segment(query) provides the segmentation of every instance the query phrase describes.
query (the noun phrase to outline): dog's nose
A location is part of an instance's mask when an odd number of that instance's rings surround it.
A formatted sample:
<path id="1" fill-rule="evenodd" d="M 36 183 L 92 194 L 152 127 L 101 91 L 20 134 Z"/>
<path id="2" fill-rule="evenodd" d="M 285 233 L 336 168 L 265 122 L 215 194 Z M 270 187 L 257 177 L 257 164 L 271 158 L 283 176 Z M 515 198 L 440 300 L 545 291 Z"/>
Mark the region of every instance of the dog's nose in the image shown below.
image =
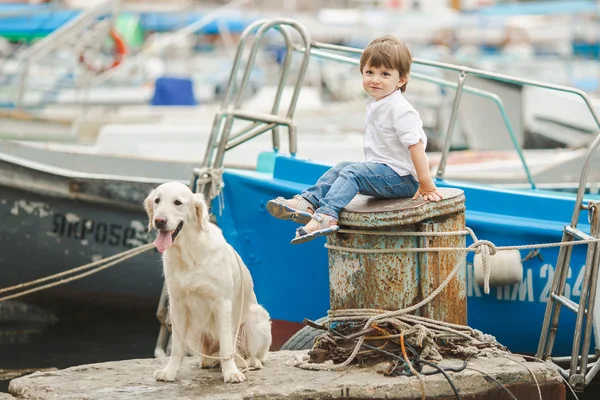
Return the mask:
<path id="1" fill-rule="evenodd" d="M 167 223 L 167 219 L 164 217 L 155 217 L 154 220 L 154 224 L 157 229 L 163 229 L 165 228 Z"/>

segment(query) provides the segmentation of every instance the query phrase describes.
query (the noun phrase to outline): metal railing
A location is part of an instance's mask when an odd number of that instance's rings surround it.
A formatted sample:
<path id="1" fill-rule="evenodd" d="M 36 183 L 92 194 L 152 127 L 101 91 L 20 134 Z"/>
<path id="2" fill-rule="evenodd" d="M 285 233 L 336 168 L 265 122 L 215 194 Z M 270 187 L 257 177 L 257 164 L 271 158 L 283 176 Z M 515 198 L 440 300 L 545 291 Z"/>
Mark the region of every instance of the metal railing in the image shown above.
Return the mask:
<path id="1" fill-rule="evenodd" d="M 523 166 L 528 181 L 534 189 L 536 186 L 524 157 L 522 149 L 517 140 L 514 130 L 506 112 L 503 101 L 497 94 L 487 91 L 463 85 L 461 89 L 468 93 L 489 99 L 495 103 L 498 108 L 504 123 L 509 133 L 512 142 Z M 461 87 L 457 83 L 419 73 L 411 73 L 411 77 L 415 79 L 436 84 L 443 87 L 449 87 L 455 89 Z M 339 61 L 346 63 L 358 65 L 359 61 L 358 59 L 348 57 L 336 54 L 329 53 L 318 50 L 312 49 L 311 54 L 321 58 Z M 458 109 L 455 102 L 453 108 L 453 113 L 456 114 Z M 357 49 L 353 49 L 356 54 L 362 53 L 362 50 Z M 455 123 L 451 121 L 452 126 Z"/>
<path id="2" fill-rule="evenodd" d="M 535 87 L 574 94 L 582 98 L 597 126 L 600 130 L 600 119 L 594 108 L 590 99 L 584 91 L 575 88 L 515 77 L 458 65 L 415 58 L 413 62 L 420 65 L 458 72 L 458 79 L 457 83 L 435 78 L 420 74 L 411 74 L 412 77 L 445 86 L 457 88 L 443 146 L 441 157 L 436 174 L 436 178 L 443 179 L 449 154 L 452 139 L 463 92 L 473 93 L 479 96 L 489 98 L 497 104 L 504 122 L 507 128 L 512 142 L 517 152 L 526 174 L 528 180 L 532 188 L 536 187 L 521 148 L 508 117 L 501 99 L 496 94 L 465 86 L 465 81 L 469 74 L 474 76 L 518 85 Z M 328 52 L 324 50 L 353 54 L 362 54 L 363 49 L 316 42 L 311 45 L 311 54 L 323 58 L 358 65 L 360 60 L 338 54 Z M 588 154 L 589 162 L 595 153 L 589 150 Z M 301 47 L 295 49 L 302 51 Z"/>

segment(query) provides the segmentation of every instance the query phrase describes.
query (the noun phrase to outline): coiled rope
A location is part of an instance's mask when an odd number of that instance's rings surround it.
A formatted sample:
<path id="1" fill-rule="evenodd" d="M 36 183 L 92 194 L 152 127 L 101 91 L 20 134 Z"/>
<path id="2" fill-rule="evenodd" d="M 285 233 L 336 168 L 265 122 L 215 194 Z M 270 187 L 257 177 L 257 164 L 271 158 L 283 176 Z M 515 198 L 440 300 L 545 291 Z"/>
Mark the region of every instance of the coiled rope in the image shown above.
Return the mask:
<path id="1" fill-rule="evenodd" d="M 560 247 L 595 243 L 599 242 L 600 238 L 573 241 L 513 246 L 495 246 L 491 241 L 478 239 L 472 229 L 467 227 L 464 231 L 442 232 L 389 232 L 340 229 L 338 233 L 346 233 L 385 236 L 427 236 L 436 237 L 470 235 L 473 241 L 471 245 L 463 248 L 457 247 L 411 248 L 369 249 L 359 249 L 325 244 L 326 249 L 354 253 L 374 254 L 387 253 L 448 251 L 464 254 L 474 252 L 481 255 L 484 272 L 484 292 L 489 295 L 490 257 L 500 251 Z M 386 320 L 395 319 L 401 323 L 411 322 L 424 326 L 434 327 L 440 330 L 448 332 L 479 342 L 490 342 L 497 343 L 493 337 L 468 327 L 443 322 L 407 314 L 420 308 L 432 301 L 448 284 L 462 265 L 461 257 L 443 282 L 428 297 L 416 304 L 403 309 L 390 311 L 374 309 L 360 309 L 328 310 L 328 322 L 367 320 L 362 330 L 366 330 L 377 321 L 381 322 Z M 309 363 L 307 358 L 302 356 L 296 357 L 291 364 L 302 369 L 315 370 L 340 370 L 348 366 L 355 358 L 362 346 L 365 339 L 363 334 L 358 340 L 350 356 L 343 362 L 335 365 L 331 359 L 320 364 L 314 363 Z M 468 335 L 461 331 L 466 329 L 470 330 Z"/>

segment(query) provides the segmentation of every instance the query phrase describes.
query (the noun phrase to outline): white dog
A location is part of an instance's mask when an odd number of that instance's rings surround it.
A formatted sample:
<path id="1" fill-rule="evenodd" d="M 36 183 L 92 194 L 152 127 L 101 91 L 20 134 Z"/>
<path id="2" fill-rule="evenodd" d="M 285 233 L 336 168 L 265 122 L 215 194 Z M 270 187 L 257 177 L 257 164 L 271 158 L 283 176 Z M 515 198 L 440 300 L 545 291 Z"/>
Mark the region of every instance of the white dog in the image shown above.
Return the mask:
<path id="1" fill-rule="evenodd" d="M 261 368 L 272 341 L 269 313 L 257 302 L 250 273 L 235 250 L 226 242 L 220 229 L 209 221 L 208 209 L 202 194 L 194 194 L 184 183 L 170 182 L 159 186 L 149 194 L 144 203 L 149 220 L 149 230 L 154 228 L 159 232 L 154 243 L 163 256 L 164 274 L 169 296 L 172 327 L 172 347 L 171 356 L 165 368 L 155 372 L 155 379 L 163 381 L 174 381 L 188 346 L 196 353 L 212 356 L 219 354 L 224 382 L 242 382 L 246 379 L 234 361 L 234 336 L 239 327 L 237 350 L 251 368 Z M 201 367 L 210 367 L 216 364 L 216 360 L 201 357 Z"/>

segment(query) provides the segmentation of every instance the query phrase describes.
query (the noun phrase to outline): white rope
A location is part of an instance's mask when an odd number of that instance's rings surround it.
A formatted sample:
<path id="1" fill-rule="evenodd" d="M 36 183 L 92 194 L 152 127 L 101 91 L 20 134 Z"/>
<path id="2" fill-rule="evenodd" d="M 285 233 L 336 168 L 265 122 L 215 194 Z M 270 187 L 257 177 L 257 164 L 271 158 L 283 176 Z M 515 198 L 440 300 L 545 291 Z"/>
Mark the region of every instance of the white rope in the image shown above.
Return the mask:
<path id="1" fill-rule="evenodd" d="M 325 247 L 329 250 L 341 251 L 350 253 L 369 254 L 404 253 L 447 252 L 452 252 L 463 253 L 473 252 L 481 255 L 484 275 L 484 293 L 489 295 L 490 289 L 489 283 L 491 272 L 491 263 L 490 256 L 495 255 L 498 251 L 519 250 L 525 250 L 556 247 L 561 247 L 586 244 L 598 243 L 600 238 L 596 238 L 581 240 L 538 244 L 507 246 L 496 246 L 491 241 L 478 239 L 472 229 L 467 227 L 465 231 L 435 232 L 389 232 L 340 229 L 338 233 L 347 233 L 371 235 L 436 237 L 470 235 L 474 242 L 466 248 L 452 247 L 408 248 L 361 249 L 331 245 L 326 242 Z"/>
<path id="2" fill-rule="evenodd" d="M 194 173 L 198 176 L 196 186 L 198 188 L 202 185 L 209 185 L 209 189 L 207 202 L 210 203 L 214 198 L 219 197 L 219 212 L 222 213 L 224 206 L 224 201 L 222 195 L 222 189 L 224 188 L 225 184 L 223 179 L 224 167 L 218 168 L 203 167 L 199 168 L 195 168 Z"/>
<path id="3" fill-rule="evenodd" d="M 80 279 L 98 272 L 122 262 L 137 255 L 147 251 L 154 247 L 154 244 L 150 243 L 126 251 L 88 264 L 42 278 L 5 288 L 0 289 L 0 293 L 8 292 L 27 287 L 53 279 L 91 268 L 104 263 L 106 264 L 86 272 L 67 278 L 31 289 L 23 291 L 10 295 L 0 297 L 0 302 L 29 294 Z"/>
<path id="4" fill-rule="evenodd" d="M 462 236 L 473 233 L 470 229 L 463 231 L 434 232 L 419 232 L 397 231 L 366 231 L 362 230 L 340 229 L 337 233 L 358 234 L 368 235 L 387 236 L 429 236 L 433 237 L 450 236 Z"/>
<path id="5" fill-rule="evenodd" d="M 467 227 L 465 231 L 443 232 L 390 232 L 351 230 L 342 229 L 338 233 L 351 233 L 371 235 L 406 236 L 430 236 L 437 237 L 448 236 L 471 235 L 474 243 L 465 248 L 449 247 L 425 248 L 363 249 L 359 249 L 325 244 L 326 249 L 355 253 L 371 254 L 405 252 L 419 252 L 448 251 L 462 253 L 474 252 L 481 255 L 484 272 L 484 293 L 489 294 L 490 262 L 490 256 L 494 255 L 499 251 L 559 247 L 595 243 L 600 242 L 599 238 L 566 242 L 497 247 L 490 241 L 478 239 L 472 229 Z M 416 322 L 467 338 L 479 341 L 486 340 L 491 341 L 490 337 L 481 333 L 477 339 L 460 331 L 466 329 L 459 325 L 454 325 L 439 321 L 423 319 L 418 319 L 422 317 L 404 315 L 422 307 L 435 298 L 448 284 L 462 265 L 462 256 L 458 261 L 450 273 L 437 289 L 432 292 L 428 297 L 416 304 L 400 310 L 389 311 L 370 309 L 330 310 L 328 314 L 330 322 L 363 319 L 368 319 L 363 328 L 367 330 L 374 322 L 402 316 L 405 322 L 410 321 Z M 335 364 L 331 361 L 320 364 L 309 363 L 307 359 L 297 358 L 293 365 L 304 369 L 317 370 L 338 370 L 344 368 L 353 361 L 363 344 L 365 337 L 361 336 L 349 357 L 343 363 Z M 474 329 L 469 333 L 476 333 Z M 472 328 L 466 326 L 467 330 Z"/>
<path id="6" fill-rule="evenodd" d="M 398 316 L 411 312 L 427 304 L 441 292 L 455 275 L 463 263 L 459 260 L 450 273 L 437 289 L 432 292 L 429 296 L 420 302 L 404 309 L 392 311 L 369 310 L 368 321 L 364 324 L 364 329 L 370 327 L 375 321 Z M 320 364 L 310 363 L 306 360 L 297 360 L 293 365 L 303 369 L 316 370 L 339 370 L 344 368 L 352 362 L 361 348 L 365 338 L 361 335 L 351 355 L 343 362 L 339 364 L 327 363 Z M 341 313 L 355 310 L 359 312 L 364 311 L 359 309 L 351 309 L 349 310 L 340 310 Z M 330 310 L 328 314 L 334 315 L 338 310 Z M 337 321 L 334 316 L 331 320 Z M 355 319 L 359 318 L 359 315 L 356 315 Z M 378 313 L 371 311 L 381 311 Z"/>

